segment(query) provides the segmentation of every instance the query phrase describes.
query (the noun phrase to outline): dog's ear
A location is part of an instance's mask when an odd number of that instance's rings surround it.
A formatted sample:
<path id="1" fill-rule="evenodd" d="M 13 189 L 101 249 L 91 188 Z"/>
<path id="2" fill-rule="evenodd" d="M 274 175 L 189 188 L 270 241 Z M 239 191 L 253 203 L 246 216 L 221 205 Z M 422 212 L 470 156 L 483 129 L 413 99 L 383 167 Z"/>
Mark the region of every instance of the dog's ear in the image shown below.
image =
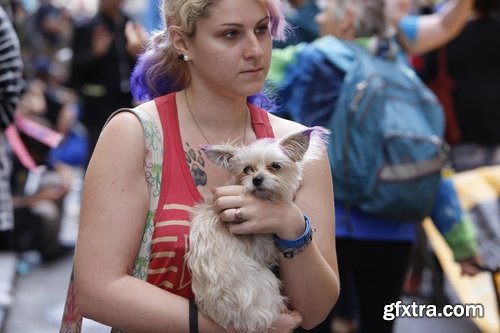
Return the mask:
<path id="1" fill-rule="evenodd" d="M 313 127 L 288 135 L 280 140 L 280 144 L 284 150 L 285 153 L 295 162 L 301 161 L 305 156 L 307 151 L 307 159 L 317 159 L 321 154 L 322 149 L 318 149 L 324 146 L 329 131 L 321 127 Z M 309 149 L 311 145 L 315 149 Z M 308 153 L 308 149 L 312 151 Z"/>
<path id="2" fill-rule="evenodd" d="M 311 130 L 307 128 L 306 130 L 294 133 L 291 134 L 285 137 L 280 140 L 280 144 L 283 149 L 285 153 L 292 161 L 296 162 L 301 161 L 303 157 L 309 146 Z"/>
<path id="3" fill-rule="evenodd" d="M 221 145 L 204 145 L 201 149 L 210 161 L 214 164 L 220 167 L 227 168 L 231 159 L 234 155 L 236 149 L 234 146 L 227 144 Z"/>

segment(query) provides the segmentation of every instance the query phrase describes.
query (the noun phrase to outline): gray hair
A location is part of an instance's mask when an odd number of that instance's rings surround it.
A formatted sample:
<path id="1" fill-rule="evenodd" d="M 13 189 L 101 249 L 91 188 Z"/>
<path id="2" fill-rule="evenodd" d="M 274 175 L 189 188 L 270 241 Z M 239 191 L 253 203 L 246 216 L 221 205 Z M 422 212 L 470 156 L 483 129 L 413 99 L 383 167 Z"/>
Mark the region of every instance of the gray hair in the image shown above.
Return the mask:
<path id="1" fill-rule="evenodd" d="M 377 36 L 386 37 L 388 32 L 388 23 L 385 11 L 385 0 L 333 0 L 336 4 L 336 15 L 338 19 L 344 16 L 349 8 L 355 11 L 355 16 L 353 26 L 356 38 Z"/>

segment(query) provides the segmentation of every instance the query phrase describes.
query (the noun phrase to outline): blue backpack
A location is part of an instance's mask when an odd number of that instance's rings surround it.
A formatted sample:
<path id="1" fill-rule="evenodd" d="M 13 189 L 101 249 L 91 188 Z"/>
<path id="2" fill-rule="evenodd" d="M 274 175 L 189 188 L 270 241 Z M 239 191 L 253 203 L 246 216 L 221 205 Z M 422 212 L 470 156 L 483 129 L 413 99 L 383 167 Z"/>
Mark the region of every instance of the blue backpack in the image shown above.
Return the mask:
<path id="1" fill-rule="evenodd" d="M 315 42 L 316 47 L 323 52 L 330 61 L 346 72 L 339 97 L 335 109 L 328 126 L 332 133 L 329 149 L 335 192 L 335 198 L 347 205 L 351 205 L 375 216 L 391 220 L 420 220 L 428 215 L 433 205 L 441 175 L 441 170 L 447 160 L 447 144 L 443 141 L 444 119 L 442 108 L 435 96 L 421 81 L 401 56 L 391 59 L 370 55 L 366 49 L 354 43 L 341 41 L 333 37 L 325 37 Z"/>

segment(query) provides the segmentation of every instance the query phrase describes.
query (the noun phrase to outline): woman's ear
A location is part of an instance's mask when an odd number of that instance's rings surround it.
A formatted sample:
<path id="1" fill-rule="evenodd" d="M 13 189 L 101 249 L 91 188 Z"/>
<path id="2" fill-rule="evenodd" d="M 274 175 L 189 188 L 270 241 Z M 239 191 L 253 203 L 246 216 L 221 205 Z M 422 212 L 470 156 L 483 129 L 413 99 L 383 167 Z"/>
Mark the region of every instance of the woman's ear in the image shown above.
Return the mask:
<path id="1" fill-rule="evenodd" d="M 346 9 L 345 14 L 343 18 L 340 23 L 340 27 L 339 31 L 340 31 L 341 38 L 348 39 L 355 39 L 354 22 L 356 13 L 354 9 L 350 7 L 349 7 L 347 8 Z"/>
<path id="2" fill-rule="evenodd" d="M 172 42 L 172 46 L 177 53 L 189 56 L 188 45 L 188 41 L 185 35 L 180 29 L 180 27 L 176 26 L 170 26 L 168 29 Z"/>

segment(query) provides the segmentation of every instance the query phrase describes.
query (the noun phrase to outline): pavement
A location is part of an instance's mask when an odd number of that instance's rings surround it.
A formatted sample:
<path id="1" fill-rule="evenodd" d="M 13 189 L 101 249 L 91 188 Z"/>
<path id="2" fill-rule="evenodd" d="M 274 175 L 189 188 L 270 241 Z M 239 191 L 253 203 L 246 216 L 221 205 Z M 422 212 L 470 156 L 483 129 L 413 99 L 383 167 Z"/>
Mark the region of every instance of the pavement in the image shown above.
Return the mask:
<path id="1" fill-rule="evenodd" d="M 72 255 L 69 254 L 65 257 L 60 259 L 56 262 L 40 265 L 34 268 L 26 275 L 17 275 L 13 290 L 13 303 L 7 313 L 4 323 L 2 333 L 52 333 L 59 332 L 59 326 L 61 321 L 66 293 L 73 261 Z M 85 320 L 83 332 L 96 333 L 109 333 L 110 329 L 93 321 Z"/>

